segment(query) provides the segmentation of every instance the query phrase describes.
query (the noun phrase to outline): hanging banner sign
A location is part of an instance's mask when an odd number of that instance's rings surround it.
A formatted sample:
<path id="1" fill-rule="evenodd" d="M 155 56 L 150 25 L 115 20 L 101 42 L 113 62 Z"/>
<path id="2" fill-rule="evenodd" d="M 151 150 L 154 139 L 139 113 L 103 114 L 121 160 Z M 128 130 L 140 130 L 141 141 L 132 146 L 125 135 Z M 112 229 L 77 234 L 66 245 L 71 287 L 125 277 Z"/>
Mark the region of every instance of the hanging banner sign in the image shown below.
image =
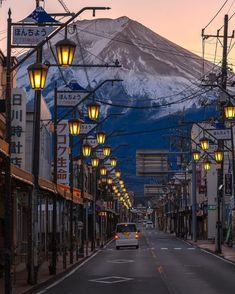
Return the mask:
<path id="1" fill-rule="evenodd" d="M 50 34 L 55 30 L 55 27 L 35 26 L 24 26 L 17 25 L 13 26 L 13 45 L 35 45 L 35 46 L 41 42 L 43 40 Z"/>
<path id="2" fill-rule="evenodd" d="M 232 174 L 225 174 L 225 194 L 228 195 L 232 195 Z"/>
<path id="3" fill-rule="evenodd" d="M 85 98 L 88 94 L 87 92 L 83 93 L 81 92 L 66 91 L 62 92 L 59 92 L 58 94 L 57 101 L 57 105 L 60 106 L 64 106 L 71 107 L 75 106 Z"/>
<path id="4" fill-rule="evenodd" d="M 68 122 L 67 120 L 63 120 L 58 124 L 57 135 L 57 180 L 58 184 L 69 185 L 69 155 L 68 151 L 69 145 L 69 133 Z"/>
<path id="5" fill-rule="evenodd" d="M 25 169 L 25 159 L 26 127 L 26 94 L 24 90 L 19 88 L 14 88 L 13 90 L 12 88 L 11 107 L 11 163 L 23 169 Z"/>
<path id="6" fill-rule="evenodd" d="M 89 133 L 92 129 L 96 128 L 97 124 L 81 124 L 80 134 L 85 134 Z"/>

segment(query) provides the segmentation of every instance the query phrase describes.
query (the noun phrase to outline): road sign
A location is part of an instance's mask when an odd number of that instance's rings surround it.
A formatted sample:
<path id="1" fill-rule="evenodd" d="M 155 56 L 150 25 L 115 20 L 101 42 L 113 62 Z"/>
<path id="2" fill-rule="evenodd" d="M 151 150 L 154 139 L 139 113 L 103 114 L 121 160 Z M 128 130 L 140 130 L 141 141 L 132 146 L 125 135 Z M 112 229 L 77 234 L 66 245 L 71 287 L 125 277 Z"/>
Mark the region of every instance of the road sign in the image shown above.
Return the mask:
<path id="1" fill-rule="evenodd" d="M 206 137 L 208 133 L 208 136 L 212 141 L 216 140 L 213 138 L 216 138 L 218 140 L 231 140 L 231 132 L 230 128 L 226 128 L 222 129 L 206 129 Z M 211 137 L 210 135 L 211 133 Z"/>
<path id="2" fill-rule="evenodd" d="M 55 27 L 35 26 L 24 26 L 17 25 L 13 26 L 13 45 L 36 45 L 47 37 L 51 32 L 55 30 Z"/>
<path id="3" fill-rule="evenodd" d="M 98 144 L 96 138 L 92 137 L 88 137 L 86 140 L 86 142 L 92 146 L 92 148 L 96 148 L 94 147 L 98 146 Z"/>
<path id="4" fill-rule="evenodd" d="M 217 209 L 217 205 L 213 204 L 208 204 L 208 210 L 216 210 Z"/>
<path id="5" fill-rule="evenodd" d="M 87 92 L 83 92 L 67 91 L 60 91 L 58 94 L 57 101 L 57 105 L 60 106 L 64 106 L 71 107 L 75 106 L 89 94 Z"/>
<path id="6" fill-rule="evenodd" d="M 80 134 L 86 134 L 96 127 L 98 125 L 96 124 L 81 124 Z"/>

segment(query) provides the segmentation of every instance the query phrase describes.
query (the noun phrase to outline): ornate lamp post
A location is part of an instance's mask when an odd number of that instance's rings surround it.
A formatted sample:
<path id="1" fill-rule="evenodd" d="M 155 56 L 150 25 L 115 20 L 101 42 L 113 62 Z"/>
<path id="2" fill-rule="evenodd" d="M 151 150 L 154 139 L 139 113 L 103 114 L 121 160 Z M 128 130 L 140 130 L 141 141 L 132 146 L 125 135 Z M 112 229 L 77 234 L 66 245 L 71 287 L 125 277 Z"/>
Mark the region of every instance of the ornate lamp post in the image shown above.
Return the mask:
<path id="1" fill-rule="evenodd" d="M 100 112 L 100 104 L 95 102 L 94 100 L 92 103 L 91 101 L 91 103 L 87 105 L 88 115 L 89 119 L 93 120 L 97 120 L 99 116 Z"/>
<path id="2" fill-rule="evenodd" d="M 86 157 L 90 156 L 92 148 L 90 144 L 86 143 L 82 145 L 82 152 L 84 157 Z"/>
<path id="3" fill-rule="evenodd" d="M 108 185 L 112 185 L 113 181 L 114 180 L 110 177 L 108 177 L 107 182 Z"/>
<path id="4" fill-rule="evenodd" d="M 34 63 L 27 68 L 30 82 L 31 88 L 35 90 L 40 90 L 44 88 L 48 71 L 48 66 L 44 64 L 40 63 Z"/>
<path id="5" fill-rule="evenodd" d="M 66 38 L 63 40 L 59 41 L 55 44 L 57 55 L 58 61 L 60 66 L 68 66 L 72 64 L 76 46 L 76 44 L 72 41 Z"/>
<path id="6" fill-rule="evenodd" d="M 117 159 L 115 157 L 111 157 L 113 158 L 110 158 L 110 164 L 113 168 L 114 167 L 117 165 Z"/>
<path id="7" fill-rule="evenodd" d="M 100 173 L 103 177 L 104 176 L 107 174 L 107 169 L 105 167 L 101 167 L 100 169 Z"/>
<path id="8" fill-rule="evenodd" d="M 72 136 L 75 136 L 80 134 L 81 124 L 84 123 L 80 120 L 78 119 L 71 119 L 68 121 L 69 131 Z"/>
<path id="9" fill-rule="evenodd" d="M 92 167 L 96 168 L 97 167 L 99 166 L 99 158 L 95 156 L 94 155 L 91 159 L 91 163 Z"/>
<path id="10" fill-rule="evenodd" d="M 211 166 L 211 161 L 207 158 L 206 158 L 203 163 L 203 166 L 206 171 L 210 170 Z"/>
<path id="11" fill-rule="evenodd" d="M 204 136 L 204 137 L 199 140 L 202 150 L 204 150 L 204 151 L 209 149 L 209 139 Z"/>
<path id="12" fill-rule="evenodd" d="M 215 159 L 217 163 L 218 161 L 218 163 L 223 161 L 223 149 L 222 151 L 219 147 L 218 149 L 214 151 Z"/>
<path id="13" fill-rule="evenodd" d="M 115 176 L 118 178 L 122 177 L 121 176 L 121 171 L 120 170 L 116 170 L 115 172 Z"/>
<path id="14" fill-rule="evenodd" d="M 227 120 L 228 119 L 233 119 L 235 116 L 235 107 L 231 102 L 230 100 L 228 103 L 224 105 L 224 114 Z"/>
<path id="15" fill-rule="evenodd" d="M 105 145 L 103 148 L 103 155 L 107 157 L 108 156 L 110 155 L 111 151 L 111 147 L 109 145 Z"/>
<path id="16" fill-rule="evenodd" d="M 192 150 L 192 154 L 194 161 L 199 161 L 200 159 L 200 152 L 198 150 L 194 150 L 193 152 Z"/>
<path id="17" fill-rule="evenodd" d="M 98 131 L 96 134 L 96 139 L 98 144 L 104 144 L 105 142 L 106 136 L 105 132 L 101 131 Z"/>

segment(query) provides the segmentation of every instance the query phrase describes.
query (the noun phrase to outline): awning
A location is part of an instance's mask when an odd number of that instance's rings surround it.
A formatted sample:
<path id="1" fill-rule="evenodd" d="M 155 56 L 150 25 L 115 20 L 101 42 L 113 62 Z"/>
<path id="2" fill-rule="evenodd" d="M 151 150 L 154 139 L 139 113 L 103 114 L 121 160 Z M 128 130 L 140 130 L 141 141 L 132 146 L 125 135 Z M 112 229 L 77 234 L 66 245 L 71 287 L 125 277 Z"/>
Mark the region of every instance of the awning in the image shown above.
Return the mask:
<path id="1" fill-rule="evenodd" d="M 0 153 L 1 151 L 4 155 L 8 156 L 9 154 L 9 145 L 5 140 L 1 139 L 0 140 Z"/>
<path id="2" fill-rule="evenodd" d="M 23 182 L 33 186 L 34 185 L 33 182 L 33 175 L 30 173 L 20 168 L 15 165 L 11 164 L 11 173 L 13 178 L 14 176 L 14 178 L 19 180 Z"/>

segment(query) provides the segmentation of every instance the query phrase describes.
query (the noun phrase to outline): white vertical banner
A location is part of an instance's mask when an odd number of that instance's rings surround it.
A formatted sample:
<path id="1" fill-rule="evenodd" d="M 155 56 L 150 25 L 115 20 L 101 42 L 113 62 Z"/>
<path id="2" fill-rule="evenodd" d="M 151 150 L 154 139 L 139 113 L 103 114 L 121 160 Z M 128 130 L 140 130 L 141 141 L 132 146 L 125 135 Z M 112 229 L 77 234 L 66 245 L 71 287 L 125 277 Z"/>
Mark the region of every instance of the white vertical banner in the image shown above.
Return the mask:
<path id="1" fill-rule="evenodd" d="M 57 180 L 58 184 L 69 185 L 69 135 L 68 120 L 61 120 L 57 127 Z"/>
<path id="2" fill-rule="evenodd" d="M 23 169 L 25 169 L 25 157 L 26 127 L 26 94 L 23 89 L 17 88 L 13 88 L 12 90 L 11 101 L 11 163 Z"/>

